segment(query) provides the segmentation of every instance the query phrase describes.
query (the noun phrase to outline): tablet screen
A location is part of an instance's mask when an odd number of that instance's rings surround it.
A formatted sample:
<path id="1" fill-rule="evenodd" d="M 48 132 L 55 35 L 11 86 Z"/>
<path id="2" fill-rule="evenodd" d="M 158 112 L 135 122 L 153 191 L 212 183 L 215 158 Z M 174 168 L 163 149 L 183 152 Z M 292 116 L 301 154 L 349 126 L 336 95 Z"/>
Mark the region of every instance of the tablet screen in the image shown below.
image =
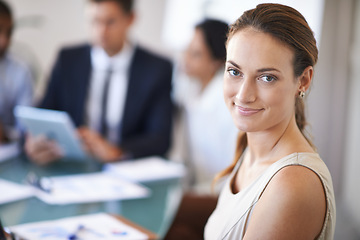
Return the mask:
<path id="1" fill-rule="evenodd" d="M 56 141 L 65 153 L 65 157 L 73 158 L 78 159 L 84 159 L 86 156 L 81 146 L 80 140 L 77 135 L 74 125 L 70 117 L 67 112 L 24 106 L 17 106 L 14 110 L 14 114 L 21 126 L 22 126 L 29 132 L 34 136 L 43 135 L 52 140 Z"/>

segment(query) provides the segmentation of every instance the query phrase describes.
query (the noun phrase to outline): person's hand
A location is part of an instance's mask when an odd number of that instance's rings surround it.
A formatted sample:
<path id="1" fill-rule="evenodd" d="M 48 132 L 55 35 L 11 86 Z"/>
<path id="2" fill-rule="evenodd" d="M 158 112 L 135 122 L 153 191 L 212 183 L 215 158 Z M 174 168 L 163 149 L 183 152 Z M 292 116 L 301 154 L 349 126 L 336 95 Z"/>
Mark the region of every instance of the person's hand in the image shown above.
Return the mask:
<path id="1" fill-rule="evenodd" d="M 79 135 L 83 143 L 85 150 L 91 154 L 93 156 L 103 162 L 113 162 L 118 160 L 122 157 L 123 153 L 121 149 L 114 145 L 110 143 L 99 134 L 85 127 L 80 127 L 78 130 Z"/>
<path id="2" fill-rule="evenodd" d="M 25 145 L 25 151 L 27 155 L 28 155 L 31 161 L 39 165 L 45 165 L 55 161 L 63 157 L 64 156 L 63 152 L 60 147 L 55 141 L 47 139 L 45 136 L 38 136 L 34 137 L 29 134 L 26 136 Z"/>

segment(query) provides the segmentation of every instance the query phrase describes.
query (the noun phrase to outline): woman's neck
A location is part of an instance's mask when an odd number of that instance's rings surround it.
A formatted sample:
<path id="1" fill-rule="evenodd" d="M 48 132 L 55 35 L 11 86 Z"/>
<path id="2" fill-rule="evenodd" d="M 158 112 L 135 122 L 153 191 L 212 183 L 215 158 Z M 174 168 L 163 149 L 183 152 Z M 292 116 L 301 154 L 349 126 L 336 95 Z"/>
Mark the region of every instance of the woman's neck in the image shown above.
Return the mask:
<path id="1" fill-rule="evenodd" d="M 260 162 L 270 161 L 285 156 L 294 152 L 313 152 L 313 150 L 297 126 L 294 115 L 287 124 L 277 126 L 272 129 L 266 131 L 250 133 L 247 133 L 248 147 L 249 151 L 247 151 L 249 159 L 251 163 Z"/>

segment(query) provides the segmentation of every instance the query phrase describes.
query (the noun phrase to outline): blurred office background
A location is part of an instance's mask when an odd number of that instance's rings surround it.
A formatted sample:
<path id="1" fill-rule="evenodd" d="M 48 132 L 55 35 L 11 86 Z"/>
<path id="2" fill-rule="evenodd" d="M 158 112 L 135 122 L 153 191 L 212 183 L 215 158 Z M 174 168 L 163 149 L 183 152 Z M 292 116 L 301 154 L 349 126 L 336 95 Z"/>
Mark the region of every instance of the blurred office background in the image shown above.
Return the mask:
<path id="1" fill-rule="evenodd" d="M 356 0 L 284 0 L 282 1 L 273 1 L 294 7 L 304 15 L 315 33 L 320 53 L 312 88 L 308 100 L 308 119 L 311 125 L 309 129 L 320 154 L 328 166 L 333 177 L 334 186 L 337 198 L 338 217 L 335 239 L 360 239 L 360 176 L 358 172 L 360 168 L 360 148 L 356 145 L 360 144 L 360 109 L 358 105 L 360 101 L 360 79 L 357 72 L 360 66 L 360 1 Z M 12 50 L 29 63 L 36 77 L 36 93 L 39 98 L 45 86 L 47 77 L 60 47 L 71 44 L 82 43 L 88 39 L 88 27 L 86 19 L 86 0 L 7 0 L 13 8 L 17 24 L 13 40 Z M 259 3 L 267 1 L 249 0 L 136 0 L 137 19 L 132 31 L 132 38 L 143 45 L 162 55 L 166 56 L 176 61 L 192 35 L 194 25 L 205 17 L 213 17 L 231 23 L 247 9 L 253 8 Z"/>

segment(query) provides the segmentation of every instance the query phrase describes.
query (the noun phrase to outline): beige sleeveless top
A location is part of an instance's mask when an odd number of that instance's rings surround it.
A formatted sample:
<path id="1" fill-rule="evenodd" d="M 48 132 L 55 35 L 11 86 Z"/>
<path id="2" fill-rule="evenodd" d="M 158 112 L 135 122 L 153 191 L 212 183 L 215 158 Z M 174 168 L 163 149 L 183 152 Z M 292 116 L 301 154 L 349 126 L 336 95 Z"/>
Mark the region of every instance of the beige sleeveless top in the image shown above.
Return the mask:
<path id="1" fill-rule="evenodd" d="M 333 239 L 336 216 L 335 200 L 331 176 L 325 164 L 316 153 L 293 153 L 283 158 L 269 166 L 263 174 L 256 179 L 253 183 L 236 194 L 233 194 L 231 190 L 231 180 L 238 170 L 242 160 L 239 161 L 227 181 L 219 197 L 218 203 L 216 208 L 208 220 L 205 229 L 204 236 L 206 240 L 219 239 L 242 239 L 245 233 L 247 223 L 251 217 L 251 213 L 265 188 L 272 178 L 278 171 L 287 166 L 296 165 L 307 167 L 318 175 L 321 180 L 324 187 L 327 201 L 327 209 L 325 221 L 320 235 L 317 239 Z"/>

